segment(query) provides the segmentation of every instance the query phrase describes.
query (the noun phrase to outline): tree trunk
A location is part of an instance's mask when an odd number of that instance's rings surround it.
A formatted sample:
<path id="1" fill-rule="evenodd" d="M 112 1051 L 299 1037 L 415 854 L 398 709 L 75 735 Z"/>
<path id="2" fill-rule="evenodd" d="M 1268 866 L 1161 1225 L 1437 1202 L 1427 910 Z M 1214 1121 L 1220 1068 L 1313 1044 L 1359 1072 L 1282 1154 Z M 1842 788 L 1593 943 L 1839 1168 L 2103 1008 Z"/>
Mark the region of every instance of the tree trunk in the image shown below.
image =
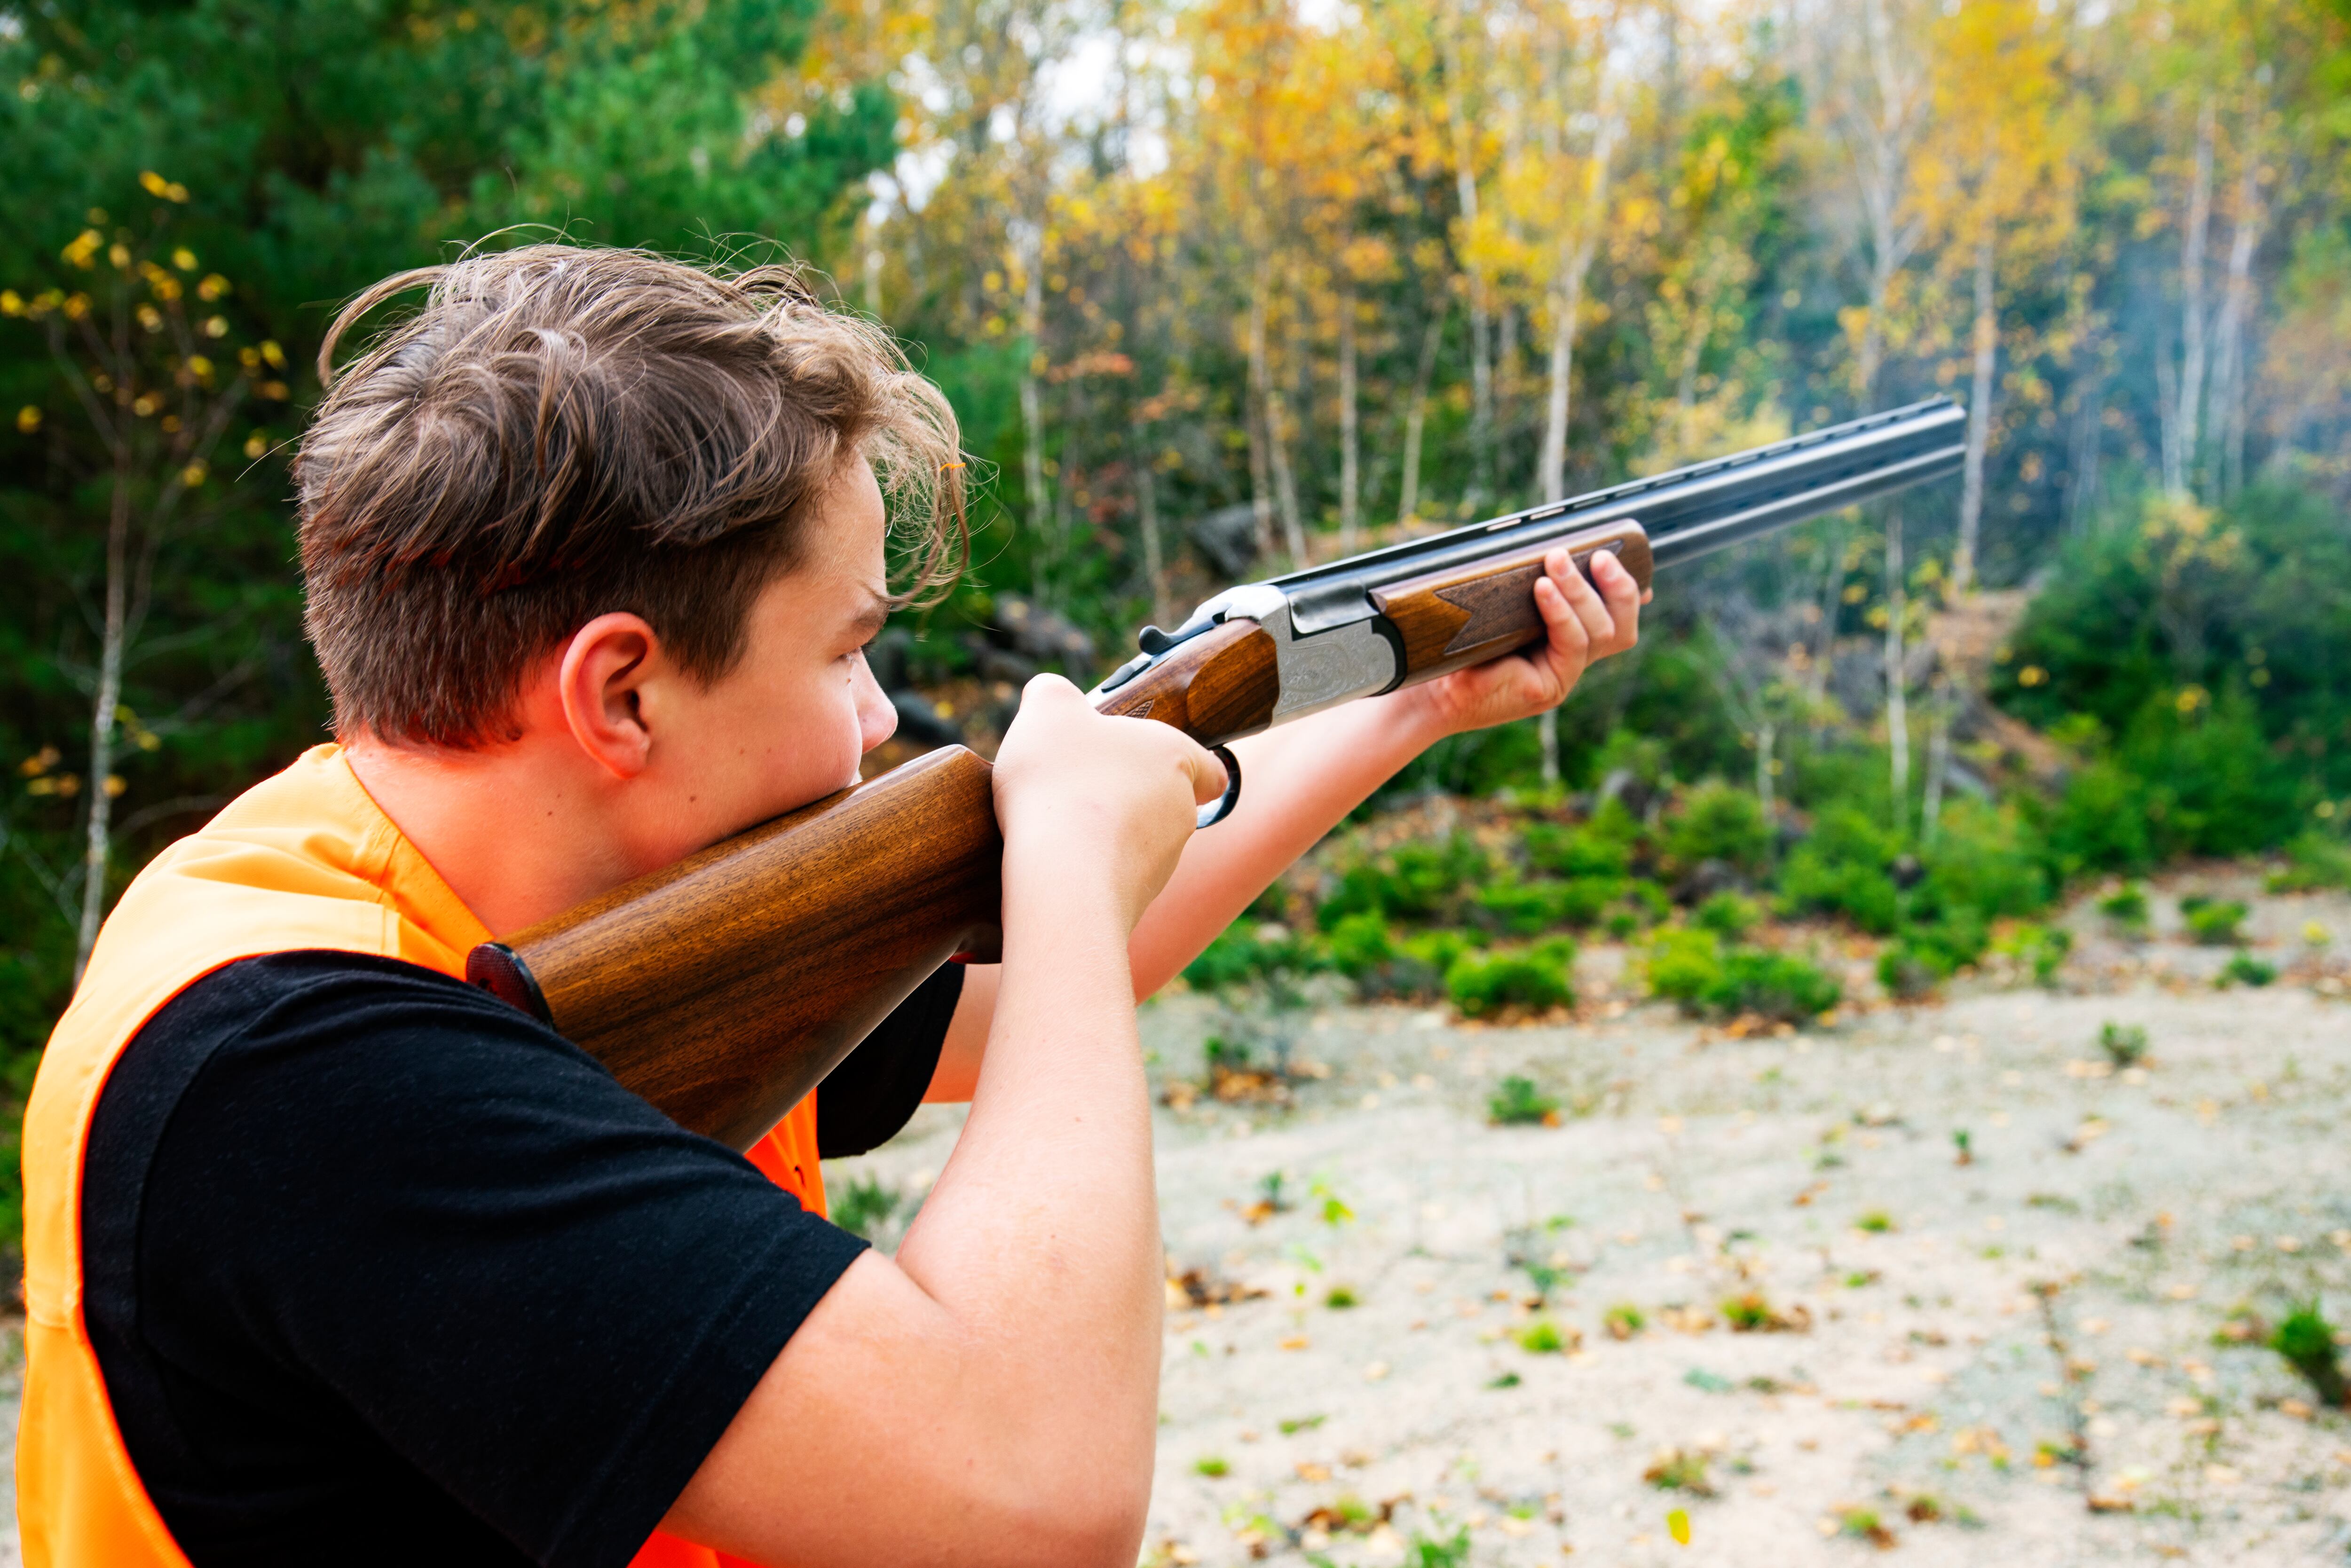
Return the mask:
<path id="1" fill-rule="evenodd" d="M 1275 495 L 1286 549 L 1293 569 L 1301 569 L 1308 564 L 1306 545 L 1302 530 L 1296 482 L 1289 456 L 1287 404 L 1279 389 L 1269 382 L 1264 390 L 1268 455 L 1275 484 Z"/>
<path id="2" fill-rule="evenodd" d="M 1413 389 L 1407 406 L 1398 517 L 1399 526 L 1409 527 L 1416 518 L 1426 404 L 1447 312 L 1442 300 L 1425 328 Z"/>
<path id="3" fill-rule="evenodd" d="M 1842 607 L 1842 591 L 1844 573 L 1844 523 L 1841 513 L 1830 520 L 1822 573 L 1819 632 L 1812 669 L 1809 673 L 1806 708 L 1808 735 L 1816 743 L 1821 732 L 1825 706 L 1827 684 L 1833 672 L 1836 629 Z"/>
<path id="4" fill-rule="evenodd" d="M 1023 476 L 1032 552 L 1031 594 L 1040 601 L 1049 602 L 1050 570 L 1057 562 L 1049 548 L 1050 507 L 1045 480 L 1040 393 L 1037 361 L 1041 356 L 1042 237 L 1040 232 L 1035 254 L 1029 258 L 1024 289 L 1022 327 L 1027 350 L 1018 390 L 1024 427 Z"/>
<path id="5" fill-rule="evenodd" d="M 2218 329 L 2217 406 L 2220 433 L 2218 494 L 2225 498 L 2241 488 L 2246 424 L 2246 335 L 2253 315 L 2252 264 L 2258 246 L 2262 222 L 2258 177 L 2262 105 L 2257 91 L 2248 112 L 2227 277 Z"/>
<path id="6" fill-rule="evenodd" d="M 1342 288 L 1339 298 L 1339 410 L 1341 427 L 1341 525 L 1340 555 L 1350 556 L 1357 551 L 1360 517 L 1361 486 L 1357 378 L 1355 303 L 1352 288 Z"/>
<path id="7" fill-rule="evenodd" d="M 1995 246 L 1990 219 L 1979 238 L 1974 270 L 1973 378 L 1965 451 L 1963 491 L 1949 597 L 1954 603 L 1973 587 L 1985 487 L 1985 472 L 1998 343 L 1998 328 L 1995 298 Z"/>
<path id="8" fill-rule="evenodd" d="M 2086 533 L 2094 518 L 2097 501 L 2101 450 L 2103 444 L 2104 371 L 2096 371 L 2075 391 L 2076 403 L 2066 508 L 2066 529 L 2069 534 Z"/>
<path id="9" fill-rule="evenodd" d="M 1155 473 L 1148 425 L 1137 420 L 1132 426 L 1132 448 L 1135 471 L 1139 523 L 1155 624 L 1173 627 L 1173 609 L 1168 597 L 1165 555 L 1155 497 Z"/>
<path id="10" fill-rule="evenodd" d="M 2215 120 L 2213 101 L 2208 92 L 2199 108 L 2189 208 L 2182 234 L 2182 353 L 2177 389 L 2176 441 L 2168 455 L 2171 466 L 2165 476 L 2167 487 L 2176 496 L 2189 495 L 2198 458 L 2207 352 L 2204 262 L 2210 220 Z"/>
<path id="11" fill-rule="evenodd" d="M 1553 324 L 1549 359 L 1544 438 L 1539 465 L 1536 502 L 1541 504 L 1565 497 L 1565 469 L 1566 439 L 1571 406 L 1573 355 L 1576 318 L 1580 309 L 1582 278 L 1579 272 L 1555 284 L 1552 296 Z"/>
<path id="12" fill-rule="evenodd" d="M 1952 687 L 1947 673 L 1938 670 L 1929 695 L 1930 727 L 1921 818 L 1921 830 L 1923 844 L 1930 849 L 1936 842 L 1948 768 L 1951 718 Z"/>
<path id="13" fill-rule="evenodd" d="M 105 602 L 99 677 L 92 706 L 82 894 L 74 978 L 77 987 L 86 967 L 105 913 L 110 849 L 112 759 L 118 722 L 126 637 L 129 550 L 131 513 L 130 455 L 126 439 L 118 448 L 107 539 Z"/>
<path id="14" fill-rule="evenodd" d="M 1616 125 L 1604 94 L 1600 124 L 1595 134 L 1583 211 L 1572 246 L 1562 245 L 1559 255 L 1562 269 L 1551 290 L 1553 328 L 1550 357 L 1545 432 L 1538 474 L 1538 503 L 1563 498 L 1566 494 L 1565 466 L 1573 350 L 1585 278 L 1604 233 Z"/>
<path id="15" fill-rule="evenodd" d="M 1909 819 L 1907 799 L 1909 767 L 1904 619 L 1907 608 L 1902 517 L 1897 509 L 1890 514 L 1886 522 L 1886 570 L 1889 616 L 1886 632 L 1884 659 L 1890 768 L 1891 820 L 1897 837 L 1907 835 Z"/>
<path id="16" fill-rule="evenodd" d="M 1757 733 L 1756 790 L 1766 824 L 1776 825 L 1776 778 L 1774 770 L 1777 728 L 1775 722 L 1767 716 L 1759 718 Z"/>
<path id="17" fill-rule="evenodd" d="M 1246 345 L 1251 400 L 1256 405 L 1247 422 L 1251 480 L 1251 499 L 1255 514 L 1257 550 L 1260 557 L 1270 557 L 1274 548 L 1270 464 L 1266 433 L 1269 423 L 1265 404 L 1270 377 L 1267 367 L 1265 265 L 1261 260 L 1253 271 Z"/>
<path id="18" fill-rule="evenodd" d="M 1462 225 L 1463 263 L 1469 315 L 1473 399 L 1471 424 L 1472 477 L 1469 494 L 1464 497 L 1465 510 L 1474 510 L 1491 491 L 1491 442 L 1494 401 L 1489 306 L 1481 269 L 1466 255 L 1480 214 L 1472 135 L 1463 102 L 1464 78 L 1461 50 L 1448 30 L 1446 47 L 1447 115 L 1454 144 L 1456 191 Z"/>
<path id="19" fill-rule="evenodd" d="M 1557 707 L 1546 708 L 1538 718 L 1538 735 L 1541 761 L 1541 781 L 1546 791 L 1555 789 L 1560 783 L 1561 776 Z"/>

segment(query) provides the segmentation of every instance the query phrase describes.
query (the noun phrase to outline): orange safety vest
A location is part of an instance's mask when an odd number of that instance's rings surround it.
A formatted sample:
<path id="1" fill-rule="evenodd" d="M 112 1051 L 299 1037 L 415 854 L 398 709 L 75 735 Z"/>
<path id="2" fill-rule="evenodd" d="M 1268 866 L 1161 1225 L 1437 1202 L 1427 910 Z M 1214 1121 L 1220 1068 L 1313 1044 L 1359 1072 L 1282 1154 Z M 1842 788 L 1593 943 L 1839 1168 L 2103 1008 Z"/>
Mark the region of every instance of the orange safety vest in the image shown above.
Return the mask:
<path id="1" fill-rule="evenodd" d="M 189 1568 L 133 1468 L 116 1422 L 82 1312 L 80 1194 L 88 1128 L 110 1072 L 122 1051 L 155 1011 L 204 975 L 243 958 L 291 950 L 338 950 L 391 957 L 460 977 L 470 948 L 491 936 L 364 790 L 337 746 L 321 746 L 239 798 L 198 832 L 172 845 L 136 877 L 102 929 L 80 987 L 51 1037 L 26 1111 L 23 1134 L 26 1364 L 17 1448 L 17 1512 L 26 1568 Z M 812 1095 L 748 1153 L 752 1162 L 818 1215 L 825 1212 Z M 636 1568 L 716 1568 L 736 1559 L 655 1532 L 635 1559 Z"/>

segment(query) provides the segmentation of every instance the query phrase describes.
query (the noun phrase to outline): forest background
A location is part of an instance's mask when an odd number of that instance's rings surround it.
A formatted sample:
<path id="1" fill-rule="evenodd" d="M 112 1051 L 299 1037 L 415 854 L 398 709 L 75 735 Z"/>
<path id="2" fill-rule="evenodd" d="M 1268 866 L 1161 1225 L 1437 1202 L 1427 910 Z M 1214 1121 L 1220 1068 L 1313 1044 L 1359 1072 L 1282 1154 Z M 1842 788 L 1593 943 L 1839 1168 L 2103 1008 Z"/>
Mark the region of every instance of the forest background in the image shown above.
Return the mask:
<path id="1" fill-rule="evenodd" d="M 153 852 L 324 734 L 324 693 L 300 632 L 287 461 L 319 386 L 311 363 L 338 301 L 392 271 L 550 234 L 703 256 L 799 257 L 834 297 L 890 324 L 952 396 L 978 469 L 975 570 L 947 602 L 893 635 L 880 660 L 914 726 L 985 737 L 1029 667 L 1096 674 L 1143 620 L 1165 623 L 1224 581 L 1513 508 L 1944 391 L 1972 410 L 1965 480 L 1800 528 L 1664 584 L 1641 652 L 1600 674 L 1560 717 L 1443 745 L 1390 789 L 1497 798 L 1555 830 L 1522 867 L 1447 862 L 1505 936 L 1601 918 L 1633 930 L 1729 887 L 1876 935 L 1895 988 L 1929 988 L 2074 883 L 2197 855 L 2268 855 L 2287 882 L 2351 881 L 2351 14 L 2339 0 L 39 0 L 0 6 L 0 1083 L 9 1125 L 107 903 Z M 1320 908 L 1332 938 L 1230 938 L 1207 982 L 1290 962 L 1392 975 L 1439 855 L 1382 860 Z"/>

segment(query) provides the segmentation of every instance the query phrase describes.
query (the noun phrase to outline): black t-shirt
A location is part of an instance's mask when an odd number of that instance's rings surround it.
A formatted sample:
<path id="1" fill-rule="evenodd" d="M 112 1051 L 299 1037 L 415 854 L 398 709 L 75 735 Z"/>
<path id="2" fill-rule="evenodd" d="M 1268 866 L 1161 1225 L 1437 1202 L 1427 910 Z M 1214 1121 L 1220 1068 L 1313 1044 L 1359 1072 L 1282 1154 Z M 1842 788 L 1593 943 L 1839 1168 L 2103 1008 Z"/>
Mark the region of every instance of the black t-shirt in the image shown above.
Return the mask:
<path id="1" fill-rule="evenodd" d="M 421 967 L 345 954 L 297 952 L 238 962 L 194 984 L 148 1021 L 112 1071 L 90 1128 L 83 1186 L 85 1312 L 117 1423 L 149 1493 L 193 1564 L 624 1564 L 653 1531 L 799 1324 L 866 1244 L 812 1215 L 723 1145 L 683 1130 L 559 1036 L 485 993 Z M 962 978 L 952 965 L 912 996 L 825 1083 L 817 1101 L 823 1154 L 862 1153 L 904 1125 L 930 1080 Z"/>

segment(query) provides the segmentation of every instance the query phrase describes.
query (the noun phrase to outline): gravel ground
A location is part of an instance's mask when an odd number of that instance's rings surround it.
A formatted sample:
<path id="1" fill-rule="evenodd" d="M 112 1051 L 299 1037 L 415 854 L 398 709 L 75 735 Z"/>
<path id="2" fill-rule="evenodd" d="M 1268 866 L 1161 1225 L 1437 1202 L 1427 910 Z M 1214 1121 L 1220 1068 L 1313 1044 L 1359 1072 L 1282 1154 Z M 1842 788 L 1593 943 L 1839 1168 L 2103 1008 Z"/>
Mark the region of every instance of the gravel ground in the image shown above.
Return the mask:
<path id="1" fill-rule="evenodd" d="M 2211 988 L 2225 954 L 2182 944 L 2168 895 L 2147 944 L 2116 943 L 2085 915 L 2062 991 L 1965 981 L 1944 1004 L 1906 1009 L 1863 1002 L 1834 1026 L 1790 1032 L 1706 1029 L 1633 998 L 1617 949 L 1584 955 L 1579 1012 L 1519 1027 L 1466 1025 L 1439 1011 L 1322 1004 L 1269 1019 L 1178 996 L 1145 1009 L 1144 1034 L 1160 1087 L 1196 1082 L 1207 1035 L 1281 1032 L 1311 1071 L 1288 1106 L 1196 1104 L 1159 1111 L 1158 1172 L 1170 1265 L 1212 1303 L 1170 1285 L 1159 1467 L 1144 1563 L 1834 1563 L 1886 1548 L 1922 1563 L 2343 1563 L 2351 1559 L 2351 1416 L 2320 1410 L 2273 1353 L 2215 1340 L 2232 1312 L 2322 1296 L 2335 1322 L 2351 1321 L 2351 1162 L 2340 1130 L 2351 1088 L 2351 900 L 2256 897 L 2254 949 L 2287 973 L 2267 991 Z M 961 1113 L 935 1107 L 889 1147 L 828 1171 L 837 1205 L 855 1182 L 915 1198 L 950 1153 Z M 1559 1126 L 1490 1126 L 1488 1099 L 1515 1073 L 1564 1102 Z M 2116 1072 L 2095 1043 L 2105 1021 L 2144 1026 L 2152 1046 L 2141 1068 Z M 1867 955 L 1799 931 L 1780 939 L 1829 950 L 1866 993 Z M 1722 1307 L 1741 1297 L 1774 1326 L 1733 1333 Z M 2166 885 L 2248 896 L 2224 874 Z M 1644 1326 L 1614 1338 L 1604 1314 L 1627 1303 Z M 11 1329 L 0 1393 L 13 1407 L 17 1358 Z M 1467 1531 L 1467 1555 L 1423 1554 Z M 1278 1171 L 1283 1207 L 1259 1207 Z"/>
<path id="2" fill-rule="evenodd" d="M 1941 1006 L 1860 1008 L 1832 1028 L 1733 1038 L 1623 996 L 1621 952 L 1587 953 L 1580 1016 L 1519 1028 L 1463 1026 L 1441 1012 L 1332 1005 L 1292 1016 L 1298 1056 L 1328 1071 L 1286 1109 L 1202 1103 L 1159 1113 L 1158 1174 L 1171 1270 L 1250 1297 L 1202 1308 L 1170 1288 L 1158 1477 L 1144 1562 L 1396 1563 L 1465 1530 L 1473 1563 L 1833 1563 L 1886 1548 L 1923 1563 L 2340 1563 L 2351 1558 L 2351 1417 L 2321 1410 L 2274 1353 L 2215 1341 L 2235 1308 L 2268 1316 L 2319 1294 L 2337 1324 L 2351 1321 L 2351 1174 L 2340 1127 L 2351 1092 L 2350 941 L 2307 942 L 2311 921 L 2351 936 L 2351 904 L 2338 898 L 2256 899 L 2255 948 L 2290 976 L 2267 991 L 2211 988 L 2225 954 L 2177 942 L 2168 901 L 2147 945 L 2110 942 L 2087 916 L 2064 992 L 1969 981 Z M 929 1109 L 896 1144 L 829 1173 L 837 1202 L 852 1178 L 918 1193 L 950 1152 L 958 1115 Z M 1197 1080 L 1203 1038 L 1250 1024 L 1198 998 L 1171 998 L 1144 1014 L 1161 1085 Z M 1509 1074 L 1525 1074 L 1570 1103 L 1561 1126 L 1490 1126 L 1487 1101 Z M 2152 1046 L 2141 1069 L 2116 1072 L 2095 1043 L 2105 1021 L 2144 1026 Z M 1732 1333 L 1722 1303 L 1747 1295 L 1782 1327 Z M 1626 1302 L 1646 1326 L 1612 1338 L 1603 1314 Z M 1254 1208 L 1279 1170 L 1286 1210 Z M 1530 1264 L 1557 1275 L 1540 1308 Z"/>

